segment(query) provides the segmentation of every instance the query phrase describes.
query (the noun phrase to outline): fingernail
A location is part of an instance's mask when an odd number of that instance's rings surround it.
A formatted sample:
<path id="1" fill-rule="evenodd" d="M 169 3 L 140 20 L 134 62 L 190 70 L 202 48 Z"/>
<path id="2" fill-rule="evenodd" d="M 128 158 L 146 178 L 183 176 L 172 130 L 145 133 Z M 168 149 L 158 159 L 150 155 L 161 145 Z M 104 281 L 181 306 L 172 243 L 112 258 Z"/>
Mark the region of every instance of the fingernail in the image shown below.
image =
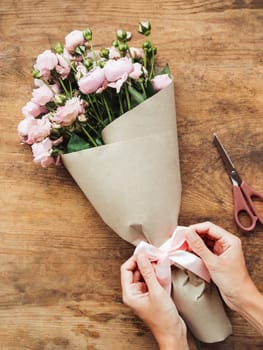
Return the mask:
<path id="1" fill-rule="evenodd" d="M 193 242 L 196 241 L 197 237 L 197 235 L 194 231 L 190 230 L 188 230 L 186 234 L 186 237 L 189 242 Z"/>
<path id="2" fill-rule="evenodd" d="M 137 261 L 142 267 L 147 266 L 147 262 L 146 257 L 142 254 L 138 254 L 137 257 Z"/>

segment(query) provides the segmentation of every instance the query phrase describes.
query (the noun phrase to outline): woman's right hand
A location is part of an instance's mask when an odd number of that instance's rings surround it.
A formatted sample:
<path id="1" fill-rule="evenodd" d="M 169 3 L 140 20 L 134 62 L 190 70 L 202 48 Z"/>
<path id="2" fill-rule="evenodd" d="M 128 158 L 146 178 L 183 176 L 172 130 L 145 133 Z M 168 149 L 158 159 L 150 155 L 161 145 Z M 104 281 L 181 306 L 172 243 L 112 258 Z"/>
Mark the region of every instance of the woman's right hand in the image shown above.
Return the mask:
<path id="1" fill-rule="evenodd" d="M 242 298 L 248 293 L 255 292 L 256 288 L 249 275 L 246 266 L 240 239 L 227 231 L 209 222 L 205 222 L 195 225 L 191 225 L 189 230 L 186 235 L 188 243 L 193 252 L 200 256 L 206 265 L 211 275 L 212 279 L 219 289 L 222 296 L 227 305 L 232 309 L 238 311 L 242 302 Z M 210 251 L 203 241 L 208 239 L 213 246 Z"/>
<path id="2" fill-rule="evenodd" d="M 258 290 L 248 274 L 243 253 L 240 239 L 221 228 L 209 222 L 192 225 L 186 235 L 188 243 L 193 252 L 200 256 L 206 265 L 214 282 L 218 287 L 223 298 L 227 305 L 232 309 L 238 312 L 253 326 L 263 335 L 263 296 Z M 208 240 L 211 245 L 211 251 L 204 242 Z"/>

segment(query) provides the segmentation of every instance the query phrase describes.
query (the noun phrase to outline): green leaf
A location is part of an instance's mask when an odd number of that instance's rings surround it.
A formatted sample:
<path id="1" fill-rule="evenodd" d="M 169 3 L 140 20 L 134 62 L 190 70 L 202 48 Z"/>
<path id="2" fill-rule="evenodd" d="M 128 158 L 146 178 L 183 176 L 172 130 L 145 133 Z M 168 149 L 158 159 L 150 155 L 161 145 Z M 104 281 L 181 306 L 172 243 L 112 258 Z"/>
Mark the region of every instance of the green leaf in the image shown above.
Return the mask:
<path id="1" fill-rule="evenodd" d="M 72 133 L 72 134 L 67 145 L 67 153 L 70 153 L 79 151 L 85 149 L 91 148 L 91 145 L 76 134 L 74 133 Z"/>
<path id="2" fill-rule="evenodd" d="M 156 92 L 153 87 L 153 86 L 152 82 L 148 79 L 147 81 L 146 90 L 147 97 L 149 97 L 153 96 Z"/>
<path id="3" fill-rule="evenodd" d="M 161 71 L 159 74 L 169 74 L 167 75 L 171 76 L 171 72 L 168 64 L 166 64 L 166 65 Z"/>
<path id="4" fill-rule="evenodd" d="M 202 345 L 200 341 L 198 339 L 194 338 L 195 343 L 197 348 L 197 350 L 202 350 Z"/>
<path id="5" fill-rule="evenodd" d="M 141 103 L 145 100 L 143 95 L 130 85 L 128 85 L 128 90 L 131 96 L 136 103 L 136 104 L 140 104 Z"/>
<path id="6" fill-rule="evenodd" d="M 96 138 L 95 141 L 98 146 L 104 145 L 103 144 L 102 139 L 98 138 Z"/>

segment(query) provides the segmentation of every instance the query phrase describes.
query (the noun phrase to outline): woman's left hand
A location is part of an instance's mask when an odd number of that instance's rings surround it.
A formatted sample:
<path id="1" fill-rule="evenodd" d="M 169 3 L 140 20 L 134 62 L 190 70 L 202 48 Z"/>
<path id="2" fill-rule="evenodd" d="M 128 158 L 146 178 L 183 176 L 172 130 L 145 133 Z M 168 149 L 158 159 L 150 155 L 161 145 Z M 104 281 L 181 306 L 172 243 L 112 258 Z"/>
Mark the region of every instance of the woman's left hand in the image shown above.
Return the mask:
<path id="1" fill-rule="evenodd" d="M 121 270 L 121 277 L 123 300 L 125 304 L 131 307 L 134 311 L 146 324 L 150 329 L 155 337 L 159 345 L 161 350 L 175 349 L 186 350 L 188 349 L 186 334 L 186 327 L 183 321 L 179 315 L 175 305 L 171 298 L 159 283 L 155 275 L 154 269 L 148 258 L 143 255 L 135 256 L 133 256 L 122 265 Z"/>

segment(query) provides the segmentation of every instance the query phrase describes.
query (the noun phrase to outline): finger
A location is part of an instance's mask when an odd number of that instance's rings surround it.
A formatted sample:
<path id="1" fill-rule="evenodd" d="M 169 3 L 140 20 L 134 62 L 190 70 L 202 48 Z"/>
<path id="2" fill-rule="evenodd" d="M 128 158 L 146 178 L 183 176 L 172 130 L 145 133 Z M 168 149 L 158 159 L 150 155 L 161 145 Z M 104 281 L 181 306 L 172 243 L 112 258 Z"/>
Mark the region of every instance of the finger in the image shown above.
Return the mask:
<path id="1" fill-rule="evenodd" d="M 200 236 L 194 231 L 190 229 L 186 231 L 186 239 L 192 251 L 202 258 L 205 264 L 208 266 L 213 263 L 214 260 L 216 256 L 207 248 L 204 242 Z"/>
<path id="2" fill-rule="evenodd" d="M 121 284 L 124 292 L 125 289 L 126 291 L 127 286 L 128 286 L 133 283 L 133 277 L 135 268 L 136 270 L 137 264 L 134 256 L 133 256 L 127 260 L 121 267 Z"/>
<path id="3" fill-rule="evenodd" d="M 134 288 L 133 292 L 135 293 L 136 291 L 140 293 L 141 294 L 143 294 L 147 292 L 148 290 L 146 285 L 145 282 L 138 282 L 132 286 L 134 286 Z"/>
<path id="4" fill-rule="evenodd" d="M 159 281 L 158 283 L 153 267 L 151 263 L 146 256 L 140 254 L 140 255 L 137 256 L 137 262 L 139 270 L 147 286 L 149 291 L 155 291 L 157 290 L 155 289 L 160 287 Z"/>
<path id="5" fill-rule="evenodd" d="M 141 274 L 139 270 L 135 270 L 134 274 L 133 275 L 133 283 L 136 283 L 140 281 L 141 279 Z"/>
<path id="6" fill-rule="evenodd" d="M 202 222 L 204 223 L 193 224 L 195 225 L 190 225 L 189 227 L 201 235 L 207 234 L 208 235 L 212 238 L 217 240 L 222 239 L 231 239 L 235 236 L 229 232 L 218 226 L 210 222 Z"/>

